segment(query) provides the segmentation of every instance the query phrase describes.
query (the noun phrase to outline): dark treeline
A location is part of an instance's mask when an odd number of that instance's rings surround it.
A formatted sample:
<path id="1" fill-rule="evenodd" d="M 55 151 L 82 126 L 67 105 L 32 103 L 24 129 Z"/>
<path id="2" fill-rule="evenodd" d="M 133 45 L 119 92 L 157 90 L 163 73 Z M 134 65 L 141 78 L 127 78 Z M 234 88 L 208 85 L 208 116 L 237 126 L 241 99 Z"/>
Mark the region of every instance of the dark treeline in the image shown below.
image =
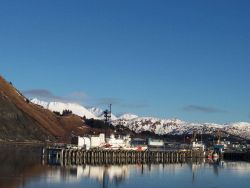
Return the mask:
<path id="1" fill-rule="evenodd" d="M 72 111 L 70 110 L 66 110 L 68 109 L 64 110 L 63 111 L 61 115 L 61 113 L 57 111 L 54 111 L 52 112 L 58 116 L 63 116 L 72 115 Z"/>

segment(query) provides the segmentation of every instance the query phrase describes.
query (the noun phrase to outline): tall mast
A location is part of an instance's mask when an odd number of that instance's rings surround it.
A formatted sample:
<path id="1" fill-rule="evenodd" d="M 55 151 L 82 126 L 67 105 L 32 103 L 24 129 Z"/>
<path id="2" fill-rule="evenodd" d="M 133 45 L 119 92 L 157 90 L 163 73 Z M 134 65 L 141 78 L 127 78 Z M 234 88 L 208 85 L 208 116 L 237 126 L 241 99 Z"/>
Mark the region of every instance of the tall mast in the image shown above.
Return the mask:
<path id="1" fill-rule="evenodd" d="M 104 119 L 105 117 L 104 121 L 106 126 L 105 127 L 105 136 L 107 133 L 107 128 L 109 127 L 106 127 L 111 125 L 111 110 L 112 104 L 109 105 L 109 110 L 107 109 L 103 112 L 104 114 Z"/>
<path id="2" fill-rule="evenodd" d="M 109 108 L 110 106 L 109 115 L 109 125 L 111 125 L 111 122 L 112 118 L 111 120 L 112 116 L 111 118 L 112 114 L 111 109 L 112 108 L 112 104 L 110 104 Z"/>

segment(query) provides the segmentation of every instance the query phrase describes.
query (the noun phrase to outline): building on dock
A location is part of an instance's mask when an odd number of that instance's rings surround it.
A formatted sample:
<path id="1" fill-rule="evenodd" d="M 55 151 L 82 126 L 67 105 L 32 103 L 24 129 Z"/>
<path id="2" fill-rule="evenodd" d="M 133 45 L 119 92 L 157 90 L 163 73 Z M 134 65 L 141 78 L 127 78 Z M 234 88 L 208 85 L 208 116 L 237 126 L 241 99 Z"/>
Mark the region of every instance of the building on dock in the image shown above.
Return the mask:
<path id="1" fill-rule="evenodd" d="M 71 144 L 80 149 L 84 149 L 88 150 L 94 148 L 101 147 L 99 146 L 105 145 L 105 136 L 104 134 L 100 134 L 98 135 L 94 135 L 82 136 L 78 136 L 72 137 L 71 142 Z"/>
<path id="2" fill-rule="evenodd" d="M 131 148 L 133 148 L 135 150 L 140 151 L 144 151 L 148 149 L 147 142 L 147 140 L 146 139 L 138 138 L 133 138 L 131 141 Z"/>
<path id="3" fill-rule="evenodd" d="M 91 145 L 91 141 L 89 137 L 74 136 L 76 137 L 72 137 L 71 140 L 71 144 L 76 146 L 76 147 L 80 149 L 84 149 L 89 150 Z"/>
<path id="4" fill-rule="evenodd" d="M 149 138 L 148 141 L 147 145 L 148 143 L 148 147 L 164 147 L 164 141 L 160 139 L 155 139 Z"/>
<path id="5" fill-rule="evenodd" d="M 80 137 L 82 136 L 77 136 L 72 138 L 71 144 L 80 149 L 85 149 L 87 150 L 95 148 L 118 149 L 123 148 L 130 148 L 131 139 L 129 135 L 125 136 L 120 136 L 119 134 L 116 138 L 113 134 L 108 138 L 105 138 L 105 134 L 102 133 L 98 135 L 91 135 Z"/>
<path id="6" fill-rule="evenodd" d="M 125 136 L 120 136 L 119 134 L 116 138 L 114 134 L 111 134 L 109 139 L 108 137 L 106 140 L 106 148 L 115 149 L 124 148 L 128 148 L 130 147 L 131 139 L 129 135 Z"/>
<path id="7" fill-rule="evenodd" d="M 198 150 L 205 151 L 205 146 L 202 141 L 193 141 L 191 147 L 192 150 Z"/>
<path id="8" fill-rule="evenodd" d="M 90 148 L 94 148 L 101 147 L 103 145 L 105 145 L 105 134 L 102 133 L 98 135 L 94 135 L 90 136 Z"/>

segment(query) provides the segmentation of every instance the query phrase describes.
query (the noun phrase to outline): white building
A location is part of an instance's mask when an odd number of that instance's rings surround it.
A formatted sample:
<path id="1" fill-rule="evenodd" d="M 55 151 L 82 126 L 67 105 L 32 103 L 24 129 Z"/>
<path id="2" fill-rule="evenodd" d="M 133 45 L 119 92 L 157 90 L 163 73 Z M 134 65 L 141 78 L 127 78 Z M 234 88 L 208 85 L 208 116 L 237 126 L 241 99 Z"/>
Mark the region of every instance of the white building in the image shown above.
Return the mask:
<path id="1" fill-rule="evenodd" d="M 121 148 L 126 149 L 131 148 L 131 139 L 129 135 L 127 136 L 119 136 L 116 138 L 113 134 L 108 138 L 105 139 L 105 134 L 101 133 L 103 134 L 97 135 L 93 135 L 81 137 L 80 136 L 72 138 L 72 144 L 76 145 L 79 148 L 83 148 L 88 150 L 94 148 L 98 148 L 115 149 L 119 149 Z"/>
<path id="2" fill-rule="evenodd" d="M 90 148 L 100 147 L 101 146 L 105 144 L 105 134 L 101 133 L 103 134 L 101 134 L 97 136 L 90 136 Z"/>
<path id="3" fill-rule="evenodd" d="M 73 144 L 77 146 L 79 148 L 83 148 L 87 150 L 88 150 L 90 149 L 91 141 L 89 137 L 84 137 L 78 136 L 73 138 L 72 139 L 71 144 Z"/>
<path id="4" fill-rule="evenodd" d="M 151 147 L 164 147 L 164 141 L 159 139 L 153 139 L 149 138 L 148 141 L 148 146 Z"/>
<path id="5" fill-rule="evenodd" d="M 130 146 L 131 139 L 130 136 L 125 136 L 123 137 L 119 136 L 118 138 L 114 138 L 116 137 L 112 134 L 109 139 L 108 137 L 106 140 L 107 145 L 111 148 L 115 149 L 124 148 L 129 148 Z"/>
<path id="6" fill-rule="evenodd" d="M 71 143 L 75 145 L 79 148 L 83 148 L 87 150 L 105 145 L 105 135 L 103 134 L 101 134 L 97 136 L 96 135 L 88 136 L 81 137 L 81 136 L 76 137 L 72 138 L 72 142 Z"/>
<path id="7" fill-rule="evenodd" d="M 192 143 L 192 149 L 195 150 L 200 150 L 200 148 L 203 152 L 205 150 L 205 146 L 202 142 L 194 141 Z"/>

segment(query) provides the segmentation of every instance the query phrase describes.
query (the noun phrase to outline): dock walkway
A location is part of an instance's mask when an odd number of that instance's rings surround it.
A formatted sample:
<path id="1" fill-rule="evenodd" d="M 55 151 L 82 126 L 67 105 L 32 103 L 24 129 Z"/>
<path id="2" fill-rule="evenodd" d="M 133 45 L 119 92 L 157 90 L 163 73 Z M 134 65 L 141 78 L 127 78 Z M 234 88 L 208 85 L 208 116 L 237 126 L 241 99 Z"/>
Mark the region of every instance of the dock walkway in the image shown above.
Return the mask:
<path id="1" fill-rule="evenodd" d="M 150 163 L 173 163 L 184 162 L 188 158 L 204 158 L 204 154 L 202 151 L 184 150 L 153 151 L 148 150 L 144 151 L 124 150 L 89 150 L 75 149 L 53 148 L 47 148 L 43 150 L 43 158 L 47 159 L 47 163 L 69 164 L 127 164 Z"/>

